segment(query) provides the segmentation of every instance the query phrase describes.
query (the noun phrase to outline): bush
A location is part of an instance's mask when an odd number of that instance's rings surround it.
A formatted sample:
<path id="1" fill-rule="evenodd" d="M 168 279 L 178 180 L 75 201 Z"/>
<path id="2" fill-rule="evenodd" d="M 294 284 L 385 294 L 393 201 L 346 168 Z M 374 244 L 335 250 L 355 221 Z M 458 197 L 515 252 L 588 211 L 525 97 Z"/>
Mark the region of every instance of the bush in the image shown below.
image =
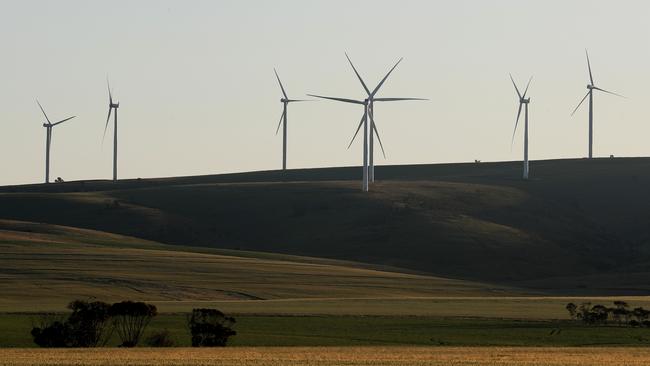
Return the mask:
<path id="1" fill-rule="evenodd" d="M 82 300 L 77 300 L 70 303 L 68 307 L 72 312 L 67 318 L 53 314 L 44 314 L 37 318 L 33 319 L 33 327 L 31 334 L 35 343 L 42 347 L 95 347 L 99 345 L 104 345 L 110 336 L 111 332 L 107 331 L 108 319 L 109 318 L 108 311 L 109 305 L 100 301 L 90 302 Z"/>
<path id="2" fill-rule="evenodd" d="M 187 316 L 187 325 L 192 337 L 191 340 L 193 347 L 222 347 L 226 346 L 228 339 L 237 334 L 231 327 L 236 322 L 234 318 L 225 316 L 221 311 L 214 309 L 193 309 L 191 314 Z"/>
<path id="3" fill-rule="evenodd" d="M 111 305 L 109 312 L 113 324 L 122 342 L 120 347 L 135 347 L 138 343 L 144 331 L 153 317 L 157 315 L 157 308 L 153 305 L 142 302 L 124 301 Z"/>
<path id="4" fill-rule="evenodd" d="M 41 347 L 71 347 L 70 334 L 70 329 L 66 322 L 55 321 L 50 324 L 40 327 L 34 327 L 31 332 L 34 342 Z"/>
<path id="5" fill-rule="evenodd" d="M 145 341 L 146 345 L 152 347 L 174 347 L 174 342 L 169 331 L 166 329 L 161 331 L 155 332 L 148 337 Z"/>

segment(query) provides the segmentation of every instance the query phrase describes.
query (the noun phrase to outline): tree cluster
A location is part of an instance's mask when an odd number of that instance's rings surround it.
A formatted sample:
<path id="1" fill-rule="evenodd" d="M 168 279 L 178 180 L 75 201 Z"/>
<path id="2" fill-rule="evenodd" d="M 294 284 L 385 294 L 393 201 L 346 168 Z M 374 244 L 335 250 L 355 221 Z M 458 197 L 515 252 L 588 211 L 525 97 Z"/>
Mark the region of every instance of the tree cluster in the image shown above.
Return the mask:
<path id="1" fill-rule="evenodd" d="M 568 303 L 565 307 L 569 314 L 571 319 L 579 321 L 592 325 L 601 325 L 609 323 L 614 323 L 620 325 L 639 326 L 650 327 L 650 310 L 647 310 L 642 307 L 631 309 L 629 305 L 624 301 L 615 301 L 613 308 L 598 304 L 593 305 L 589 302 L 582 303 L 579 306 L 573 303 Z"/>
<path id="2" fill-rule="evenodd" d="M 121 347 L 136 347 L 145 329 L 151 320 L 157 313 L 156 306 L 139 302 L 126 301 L 110 304 L 99 301 L 90 302 L 83 300 L 75 300 L 68 305 L 68 309 L 73 310 L 66 319 L 50 315 L 41 316 L 35 324 L 31 332 L 34 342 L 41 347 L 96 347 L 105 345 L 116 329 L 121 342 Z"/>
<path id="3" fill-rule="evenodd" d="M 67 306 L 72 312 L 66 316 L 54 314 L 44 314 L 34 319 L 31 334 L 35 343 L 42 347 L 104 347 L 115 333 L 119 338 L 121 347 L 136 347 L 140 342 L 150 321 L 157 315 L 157 308 L 153 305 L 142 302 L 126 301 L 110 304 L 98 301 L 75 300 Z M 220 310 L 201 308 L 195 309 L 187 315 L 186 322 L 187 328 L 191 336 L 192 347 L 223 347 L 227 345 L 228 339 L 237 334 L 232 328 L 235 323 L 235 319 L 224 314 Z M 149 347 L 170 347 L 175 344 L 170 333 L 167 329 L 150 334 L 144 341 Z"/>

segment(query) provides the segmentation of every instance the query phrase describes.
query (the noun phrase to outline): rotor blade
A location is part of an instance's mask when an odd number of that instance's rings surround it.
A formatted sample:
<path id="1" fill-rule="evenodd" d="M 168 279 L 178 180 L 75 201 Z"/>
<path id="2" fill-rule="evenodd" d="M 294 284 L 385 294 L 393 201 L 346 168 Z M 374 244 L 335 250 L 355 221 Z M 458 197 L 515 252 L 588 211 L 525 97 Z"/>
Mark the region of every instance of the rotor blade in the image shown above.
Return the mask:
<path id="1" fill-rule="evenodd" d="M 314 100 L 300 100 L 288 99 L 287 102 L 311 102 Z"/>
<path id="2" fill-rule="evenodd" d="M 276 130 L 276 135 L 278 134 L 279 130 L 280 127 L 283 121 L 286 111 L 287 110 L 283 110 L 283 112 L 280 119 L 278 126 Z"/>
<path id="3" fill-rule="evenodd" d="M 355 73 L 362 85 L 364 89 L 367 93 L 369 95 L 371 94 L 370 90 L 368 88 L 362 78 L 353 64 L 347 53 L 345 53 L 346 57 L 347 58 Z"/>
<path id="4" fill-rule="evenodd" d="M 343 102 L 357 104 L 361 104 L 361 105 L 365 104 L 364 102 L 356 100 L 343 98 L 330 97 L 324 96 L 315 95 L 311 94 L 308 94 L 306 95 L 318 98 L 326 99 Z"/>
<path id="5" fill-rule="evenodd" d="M 531 82 L 533 77 L 531 76 L 528 82 L 525 90 L 523 94 L 523 98 L 525 98 Z"/>
<path id="6" fill-rule="evenodd" d="M 612 92 L 602 89 L 598 87 L 594 87 L 594 89 L 610 94 L 624 98 L 626 98 L 625 96 Z"/>
<path id="7" fill-rule="evenodd" d="M 580 102 L 577 106 L 573 111 L 571 114 L 571 116 L 573 116 L 581 105 L 589 95 L 591 93 L 591 89 Z"/>
<path id="8" fill-rule="evenodd" d="M 516 132 L 518 125 L 518 121 L 520 117 L 522 109 L 523 103 L 520 103 L 519 106 L 516 122 L 513 133 L 511 143 L 511 150 L 514 143 L 514 140 Z"/>
<path id="9" fill-rule="evenodd" d="M 365 110 L 357 129 L 354 135 L 347 148 L 349 149 L 352 144 L 354 141 L 358 133 L 366 118 L 367 114 L 367 109 Z"/>
<path id="10" fill-rule="evenodd" d="M 588 56 L 588 51 L 585 49 L 586 56 L 588 64 L 588 67 L 591 84 L 593 87 L 594 83 L 591 67 L 590 64 L 589 54 Z"/>
<path id="11" fill-rule="evenodd" d="M 425 101 L 430 99 L 420 98 L 373 98 L 373 101 L 378 101 L 382 102 L 382 101 L 386 102 L 395 101 Z"/>
<path id="12" fill-rule="evenodd" d="M 371 109 L 370 116 L 372 127 L 372 129 L 377 137 L 378 141 L 379 141 L 380 147 L 382 151 L 384 158 L 386 158 L 385 150 L 384 150 L 382 142 L 378 131 L 376 127 L 376 125 L 374 121 L 374 111 L 373 113 Z"/>
<path id="13" fill-rule="evenodd" d="M 274 67 L 274 71 L 279 84 L 281 88 L 283 94 L 286 100 L 288 97 L 282 84 L 279 77 L 277 72 L 275 68 Z"/>
<path id="14" fill-rule="evenodd" d="M 52 124 L 51 123 L 43 108 L 38 100 L 36 100 L 38 105 L 40 108 L 46 119 L 48 123 L 48 124 Z"/>
<path id="15" fill-rule="evenodd" d="M 403 59 L 404 58 L 400 58 L 400 59 L 390 70 L 377 86 L 373 91 L 370 96 L 374 96 L 378 91 L 389 76 L 393 71 L 399 64 Z"/>
<path id="16" fill-rule="evenodd" d="M 109 96 L 109 104 L 111 105 L 113 104 L 112 95 L 110 87 L 110 84 L 108 78 L 107 79 L 107 85 Z"/>
<path id="17" fill-rule="evenodd" d="M 108 124 L 111 116 L 112 108 L 113 107 L 109 107 L 108 115 L 107 118 L 105 126 L 105 128 L 102 139 L 102 146 L 103 144 L 107 130 Z"/>
<path id="18" fill-rule="evenodd" d="M 55 126 L 62 123 L 67 121 L 76 117 L 77 116 L 73 116 L 71 117 L 70 117 L 60 121 L 53 124 L 51 125 L 54 126 Z"/>
<path id="19" fill-rule="evenodd" d="M 515 87 L 517 94 L 520 100 L 521 98 L 522 100 L 522 96 L 514 80 L 514 79 L 510 73 L 509 75 L 514 87 Z"/>

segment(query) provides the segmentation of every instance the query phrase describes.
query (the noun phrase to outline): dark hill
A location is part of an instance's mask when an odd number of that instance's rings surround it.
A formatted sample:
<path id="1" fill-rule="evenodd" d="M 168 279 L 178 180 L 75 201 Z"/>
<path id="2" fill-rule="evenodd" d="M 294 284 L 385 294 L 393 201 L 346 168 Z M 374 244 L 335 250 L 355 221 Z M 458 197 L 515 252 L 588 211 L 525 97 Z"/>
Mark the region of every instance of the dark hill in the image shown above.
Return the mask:
<path id="1" fill-rule="evenodd" d="M 616 278 L 631 272 L 643 283 L 650 261 L 650 158 L 619 158 L 615 159 L 537 161 L 531 164 L 531 182 L 519 180 L 521 162 L 400 166 L 379 166 L 376 170 L 377 180 L 369 194 L 360 193 L 360 168 L 337 168 L 259 172 L 206 176 L 137 180 L 69 182 L 61 184 L 2 187 L 0 192 L 0 218 L 50 223 L 112 232 L 173 244 L 266 251 L 352 260 L 407 268 L 449 277 L 554 287 L 616 288 Z"/>

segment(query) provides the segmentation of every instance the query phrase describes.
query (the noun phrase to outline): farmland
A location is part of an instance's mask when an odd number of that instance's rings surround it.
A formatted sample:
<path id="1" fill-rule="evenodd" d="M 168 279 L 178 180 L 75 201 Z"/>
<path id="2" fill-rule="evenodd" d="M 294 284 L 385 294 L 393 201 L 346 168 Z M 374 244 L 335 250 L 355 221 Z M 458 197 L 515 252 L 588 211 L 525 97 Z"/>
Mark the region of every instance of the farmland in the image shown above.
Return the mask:
<path id="1" fill-rule="evenodd" d="M 86 349 L 53 350 L 0 349 L 0 365 L 15 366 L 49 365 L 53 366 L 66 365 L 100 365 L 104 366 L 131 365 L 137 366 L 154 365 L 173 366 L 177 365 L 268 366 L 290 366 L 303 365 L 336 366 L 340 365 L 355 366 L 368 365 L 391 366 L 521 366 L 584 366 L 597 365 L 620 366 L 636 366 L 647 365 L 650 360 L 650 349 L 644 347 L 636 348 L 610 348 L 606 347 L 590 348 L 550 348 L 546 347 L 524 348 L 485 347 L 483 348 L 449 347 L 328 347 L 324 348 L 296 347 L 285 348 L 281 347 L 255 347 L 249 348 L 203 349 Z"/>

